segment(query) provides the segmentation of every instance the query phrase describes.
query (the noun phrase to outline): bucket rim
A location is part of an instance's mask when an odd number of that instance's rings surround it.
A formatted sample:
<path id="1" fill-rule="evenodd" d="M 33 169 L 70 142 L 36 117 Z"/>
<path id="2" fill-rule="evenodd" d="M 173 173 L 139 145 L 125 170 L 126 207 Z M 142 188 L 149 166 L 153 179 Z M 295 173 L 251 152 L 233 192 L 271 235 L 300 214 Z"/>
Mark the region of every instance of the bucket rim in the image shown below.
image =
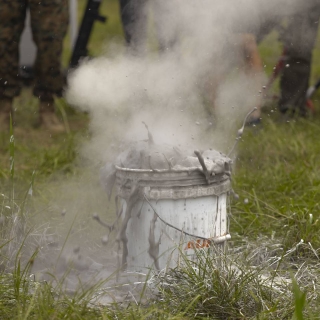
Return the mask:
<path id="1" fill-rule="evenodd" d="M 196 171 L 203 172 L 202 168 L 200 166 L 198 167 L 192 167 L 184 169 L 136 169 L 120 167 L 116 165 L 115 166 L 116 170 L 121 171 L 127 172 L 142 173 L 188 173 L 191 171 Z"/>

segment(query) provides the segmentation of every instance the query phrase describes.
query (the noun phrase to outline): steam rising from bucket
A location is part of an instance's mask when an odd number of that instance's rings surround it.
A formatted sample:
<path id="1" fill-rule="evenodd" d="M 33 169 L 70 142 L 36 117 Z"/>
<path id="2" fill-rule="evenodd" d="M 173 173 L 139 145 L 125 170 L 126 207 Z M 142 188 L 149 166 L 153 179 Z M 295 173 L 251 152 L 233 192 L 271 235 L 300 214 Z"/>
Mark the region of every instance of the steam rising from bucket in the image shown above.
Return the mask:
<path id="1" fill-rule="evenodd" d="M 107 55 L 85 62 L 69 76 L 69 88 L 66 94 L 68 101 L 75 106 L 90 113 L 91 117 L 91 129 L 93 136 L 90 153 L 95 158 L 105 159 L 106 141 L 122 139 L 129 140 L 146 139 L 145 131 L 142 120 L 148 124 L 159 143 L 173 142 L 200 147 L 208 147 L 208 141 L 211 147 L 216 147 L 220 139 L 234 132 L 235 126 L 239 124 L 247 112 L 260 103 L 261 97 L 259 91 L 264 83 L 263 73 L 247 73 L 241 66 L 244 58 L 241 46 L 241 35 L 245 33 L 257 34 L 264 24 L 271 24 L 287 13 L 292 13 L 302 4 L 298 1 L 276 0 L 265 1 L 259 0 L 203 0 L 199 1 L 189 0 L 175 0 L 169 1 L 157 0 L 150 3 L 149 9 L 156 26 L 156 36 L 161 44 L 171 44 L 159 53 L 142 50 L 133 52 L 129 50 L 124 53 L 114 45 Z M 214 136 L 207 131 L 212 125 L 216 126 L 217 121 L 224 130 Z"/>
<path id="2" fill-rule="evenodd" d="M 157 35 L 163 42 L 171 45 L 162 52 L 141 54 L 126 52 L 114 45 L 112 51 L 106 56 L 83 62 L 69 77 L 69 88 L 66 94 L 68 101 L 79 109 L 90 113 L 92 138 L 82 151 L 94 164 L 119 153 L 112 145 L 121 140 L 139 140 L 147 138 L 147 132 L 142 122 L 146 122 L 158 144 L 165 143 L 188 146 L 194 149 L 211 147 L 225 152 L 232 145 L 238 128 L 246 113 L 259 103 L 259 81 L 261 74 L 254 75 L 238 70 L 241 53 L 239 46 L 239 33 L 249 30 L 254 33 L 259 27 L 262 19 L 275 18 L 274 12 L 280 15 L 282 11 L 295 10 L 294 0 L 231 0 L 227 1 L 223 0 L 157 0 L 153 15 L 157 25 Z M 73 220 L 71 213 L 80 212 L 85 216 L 85 223 L 90 227 L 89 221 L 94 210 L 105 213 L 106 200 L 97 177 L 90 172 L 88 176 L 82 174 L 81 181 L 61 181 L 54 204 L 63 208 L 61 218 Z M 73 251 L 78 263 L 78 252 Z M 223 130 L 212 131 L 213 126 Z M 108 239 L 103 237 L 101 242 L 106 243 Z M 289 1 L 291 6 L 284 6 Z"/>

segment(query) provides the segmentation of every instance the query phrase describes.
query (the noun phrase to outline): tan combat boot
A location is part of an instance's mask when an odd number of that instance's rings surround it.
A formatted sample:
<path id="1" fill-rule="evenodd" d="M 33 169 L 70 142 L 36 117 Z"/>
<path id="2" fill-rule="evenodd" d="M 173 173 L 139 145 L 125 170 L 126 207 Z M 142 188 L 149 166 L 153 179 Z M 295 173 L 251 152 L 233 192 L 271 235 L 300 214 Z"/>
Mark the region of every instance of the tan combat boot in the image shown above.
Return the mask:
<path id="1" fill-rule="evenodd" d="M 13 119 L 12 104 L 12 99 L 8 98 L 1 98 L 0 101 L 0 132 L 9 132 L 10 124 L 10 113 Z M 12 122 L 13 124 L 13 120 L 12 118 Z"/>
<path id="2" fill-rule="evenodd" d="M 64 125 L 61 123 L 55 113 L 55 109 L 54 102 L 52 101 L 40 101 L 39 114 L 38 122 L 36 126 L 41 128 L 52 133 L 60 133 L 65 131 Z"/>

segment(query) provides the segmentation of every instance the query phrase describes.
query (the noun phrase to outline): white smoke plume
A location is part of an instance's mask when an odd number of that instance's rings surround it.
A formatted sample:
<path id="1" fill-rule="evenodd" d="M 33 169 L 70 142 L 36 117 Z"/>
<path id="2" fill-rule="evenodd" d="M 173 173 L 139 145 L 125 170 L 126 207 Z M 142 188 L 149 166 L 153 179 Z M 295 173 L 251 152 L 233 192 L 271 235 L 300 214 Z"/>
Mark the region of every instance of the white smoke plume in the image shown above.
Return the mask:
<path id="1" fill-rule="evenodd" d="M 84 61 L 69 77 L 69 88 L 66 94 L 69 102 L 81 110 L 89 112 L 91 120 L 90 125 L 92 136 L 89 143 L 84 146 L 83 154 L 95 165 L 110 159 L 110 154 L 117 156 L 119 140 L 134 141 L 147 138 L 147 132 L 141 121 L 147 123 L 157 143 L 167 143 L 195 148 L 215 147 L 223 151 L 227 151 L 234 139 L 245 114 L 259 104 L 261 87 L 264 80 L 263 74 L 259 73 L 249 72 L 243 67 L 242 34 L 257 32 L 265 21 L 276 20 L 288 11 L 292 12 L 304 1 L 276 0 L 155 0 L 150 3 L 149 10 L 156 26 L 156 37 L 165 46 L 160 53 L 142 49 L 137 52 L 125 51 L 112 44 L 112 50 L 104 56 L 91 60 Z M 54 255 L 48 248 L 43 260 L 48 264 L 47 254 L 56 263 L 56 255 L 60 256 L 61 273 L 68 269 L 69 259 L 76 267 L 76 272 L 91 269 L 110 273 L 116 267 L 104 268 L 114 260 L 114 255 L 105 253 L 103 244 L 94 243 L 99 237 L 104 239 L 105 229 L 92 220 L 93 213 L 100 214 L 103 220 L 109 222 L 113 220 L 114 204 L 109 202 L 99 182 L 97 170 L 82 175 L 79 180 L 59 183 L 57 195 L 52 201 L 54 210 L 58 213 L 57 223 L 60 235 L 60 243 L 55 238 L 56 234 L 40 237 L 48 242 L 47 247 L 56 246 L 58 254 Z M 70 257 L 64 251 L 64 244 L 69 234 L 70 227 Z M 97 255 L 98 251 L 100 264 L 89 259 L 90 254 Z M 65 225 L 66 235 L 62 237 L 63 231 L 60 225 Z M 95 233 L 91 244 L 89 233 Z"/>
<path id="2" fill-rule="evenodd" d="M 107 141 L 120 139 L 133 140 L 146 138 L 146 131 L 141 122 L 145 121 L 153 133 L 156 141 L 202 147 L 210 141 L 211 146 L 219 145 L 218 141 L 223 136 L 216 134 L 212 135 L 211 127 L 224 128 L 223 134 L 233 135 L 234 125 L 240 123 L 246 113 L 260 103 L 260 91 L 265 81 L 263 72 L 248 72 L 242 64 L 246 57 L 243 51 L 243 34 L 257 33 L 264 23 L 278 19 L 285 13 L 294 11 L 302 1 L 274 0 L 265 1 L 259 0 L 169 0 L 156 0 L 149 3 L 148 14 L 153 17 L 158 40 L 167 47 L 159 53 L 142 50 L 133 53 L 129 50 L 124 53 L 114 48 L 108 55 L 84 62 L 69 76 L 69 88 L 67 92 L 67 100 L 74 106 L 90 113 L 91 119 L 90 127 L 93 135 L 89 150 L 92 155 L 103 160 L 108 147 Z"/>

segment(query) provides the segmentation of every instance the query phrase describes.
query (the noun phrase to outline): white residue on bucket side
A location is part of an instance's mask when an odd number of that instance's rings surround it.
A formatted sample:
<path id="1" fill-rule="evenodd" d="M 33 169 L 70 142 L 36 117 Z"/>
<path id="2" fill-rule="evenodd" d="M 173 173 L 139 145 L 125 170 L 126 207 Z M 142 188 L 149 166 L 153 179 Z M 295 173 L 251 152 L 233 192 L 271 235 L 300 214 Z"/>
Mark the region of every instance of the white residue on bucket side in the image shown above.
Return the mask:
<path id="1" fill-rule="evenodd" d="M 221 202 L 226 201 L 226 197 L 219 197 L 230 190 L 230 182 L 231 160 L 220 152 L 210 149 L 203 151 L 190 151 L 168 145 L 157 145 L 146 125 L 148 132 L 148 140 L 133 143 L 118 156 L 114 164 L 108 164 L 101 171 L 102 181 L 109 196 L 115 190 L 116 197 L 122 205 L 117 208 L 117 216 L 120 222 L 117 238 L 119 254 L 121 258 L 121 270 L 131 269 L 134 264 L 137 268 L 154 266 L 155 270 L 161 270 L 165 265 L 163 256 L 168 257 L 167 252 L 172 252 L 181 239 L 181 235 L 187 236 L 186 241 L 192 243 L 196 243 L 194 239 L 200 239 L 207 246 L 210 242 L 215 243 L 215 238 L 219 239 L 221 243 L 230 237 L 226 233 L 226 206 Z M 206 205 L 207 211 L 203 213 L 208 221 L 199 229 L 191 222 L 183 221 L 193 212 L 180 212 L 188 208 L 197 208 L 202 211 L 201 204 L 205 198 L 211 198 L 215 205 L 209 206 L 209 201 Z M 186 205 L 188 199 L 189 206 L 175 207 L 180 200 L 184 199 Z M 120 213 L 124 207 L 124 213 Z M 213 242 L 209 239 L 214 237 Z M 109 233 L 114 229 L 110 228 Z"/>
<path id="2" fill-rule="evenodd" d="M 148 240 L 149 242 L 149 247 L 148 252 L 150 256 L 154 261 L 154 263 L 156 270 L 160 270 L 159 261 L 158 263 L 159 253 L 159 246 L 161 241 L 162 233 L 161 233 L 158 241 L 155 240 L 155 231 L 157 219 L 158 218 L 155 212 L 154 211 L 153 218 L 150 224 L 150 228 Z"/>

